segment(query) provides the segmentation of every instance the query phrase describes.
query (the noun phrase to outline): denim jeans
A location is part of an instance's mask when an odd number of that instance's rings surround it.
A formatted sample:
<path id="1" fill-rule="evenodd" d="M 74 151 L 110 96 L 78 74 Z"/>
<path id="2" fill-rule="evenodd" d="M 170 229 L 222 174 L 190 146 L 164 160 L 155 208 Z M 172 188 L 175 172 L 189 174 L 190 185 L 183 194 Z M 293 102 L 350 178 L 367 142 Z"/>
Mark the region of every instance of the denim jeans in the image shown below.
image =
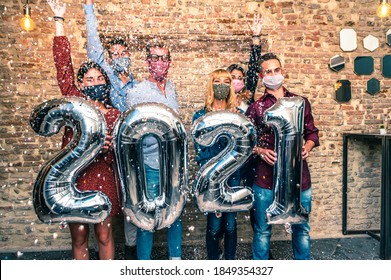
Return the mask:
<path id="1" fill-rule="evenodd" d="M 207 218 L 207 223 L 206 242 L 208 258 L 210 260 L 218 260 L 220 256 L 219 240 L 224 236 L 224 255 L 226 260 L 234 260 L 236 255 L 237 239 L 237 233 L 236 212 L 219 213 L 221 214 L 218 218 L 215 213 L 208 213 Z M 240 173 L 241 172 L 237 171 L 231 175 L 227 182 L 228 186 L 240 186 Z"/>
<path id="2" fill-rule="evenodd" d="M 236 212 L 235 211 L 231 213 L 221 213 L 221 217 L 217 217 L 215 213 L 208 213 L 207 218 L 207 225 L 206 242 L 208 258 L 210 260 L 218 260 L 220 256 L 219 240 L 221 235 L 221 231 L 224 231 L 224 254 L 226 260 L 235 260 L 237 241 Z"/>
<path id="3" fill-rule="evenodd" d="M 168 254 L 170 258 L 177 258 L 181 257 L 182 233 L 182 222 L 180 217 L 167 229 L 168 241 Z M 153 232 L 145 230 L 139 228 L 137 231 L 137 258 L 140 260 L 150 260 L 153 244 Z M 147 192 L 150 199 L 154 198 L 159 195 L 159 170 L 152 168 L 145 164 L 146 175 L 147 181 Z"/>
<path id="4" fill-rule="evenodd" d="M 254 234 L 252 247 L 253 259 L 258 260 L 268 260 L 269 258 L 270 241 L 272 230 L 272 225 L 268 225 L 266 219 L 266 210 L 273 201 L 274 199 L 274 194 L 272 190 L 263 188 L 254 184 L 253 187 L 255 201 L 254 202 Z M 310 228 L 308 222 L 301 224 L 291 224 L 292 234 L 292 245 L 294 257 L 297 260 L 307 260 L 311 259 L 310 254 L 310 234 L 309 236 Z M 301 205 L 309 212 L 311 211 L 312 189 L 310 188 L 307 190 L 301 192 Z"/>

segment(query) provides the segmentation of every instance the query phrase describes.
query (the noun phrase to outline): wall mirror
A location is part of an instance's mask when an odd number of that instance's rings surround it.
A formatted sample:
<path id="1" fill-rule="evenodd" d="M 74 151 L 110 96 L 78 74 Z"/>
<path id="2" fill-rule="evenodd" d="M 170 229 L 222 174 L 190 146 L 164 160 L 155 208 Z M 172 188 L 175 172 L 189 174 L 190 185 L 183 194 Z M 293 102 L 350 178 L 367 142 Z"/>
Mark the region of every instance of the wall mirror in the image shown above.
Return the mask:
<path id="1" fill-rule="evenodd" d="M 340 32 L 340 48 L 344 51 L 354 51 L 357 47 L 357 35 L 354 29 L 342 29 Z"/>
<path id="2" fill-rule="evenodd" d="M 351 84 L 349 80 L 338 80 L 335 84 L 334 86 L 335 90 L 335 97 L 336 101 L 341 102 L 349 102 L 351 99 Z"/>
<path id="3" fill-rule="evenodd" d="M 375 95 L 380 92 L 380 81 L 378 79 L 374 78 L 373 78 L 367 81 L 367 92 L 372 95 Z"/>
<path id="4" fill-rule="evenodd" d="M 387 78 L 391 78 L 391 55 L 385 55 L 382 59 L 382 64 L 381 62 L 382 68 L 382 73 L 383 77 Z"/>
<path id="5" fill-rule="evenodd" d="M 338 72 L 344 68 L 345 66 L 345 58 L 339 55 L 334 55 L 330 60 L 329 68 L 334 71 L 337 72 Z"/>
<path id="6" fill-rule="evenodd" d="M 374 69 L 374 61 L 373 57 L 369 56 L 357 56 L 354 60 L 354 72 L 358 75 L 369 75 L 373 73 Z"/>
<path id="7" fill-rule="evenodd" d="M 379 46 L 379 39 L 376 37 L 372 35 L 367 35 L 363 40 L 363 42 L 364 48 L 372 52 L 378 48 Z"/>

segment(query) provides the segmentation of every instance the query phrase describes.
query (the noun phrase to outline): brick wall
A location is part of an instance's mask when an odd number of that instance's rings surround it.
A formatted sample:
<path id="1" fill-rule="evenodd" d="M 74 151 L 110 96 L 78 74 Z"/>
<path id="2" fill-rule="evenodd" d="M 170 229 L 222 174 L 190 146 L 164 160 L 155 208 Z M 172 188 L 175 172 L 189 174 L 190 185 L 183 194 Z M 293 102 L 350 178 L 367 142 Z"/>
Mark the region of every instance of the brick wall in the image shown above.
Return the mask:
<path id="1" fill-rule="evenodd" d="M 388 116 L 388 128 L 391 129 L 390 118 L 391 99 L 390 95 L 391 79 L 382 78 L 380 67 L 380 57 L 391 52 L 391 48 L 385 44 L 385 34 L 391 27 L 391 18 L 380 20 L 375 14 L 379 0 L 346 1 L 342 0 L 275 1 L 143 0 L 128 1 L 115 0 L 111 1 L 97 1 L 97 13 L 100 31 L 104 39 L 118 34 L 127 35 L 129 42 L 133 42 L 132 70 L 139 81 L 147 75 L 143 62 L 144 54 L 142 48 L 147 40 L 157 35 L 171 43 L 173 60 L 169 78 L 176 84 L 179 96 L 180 112 L 184 123 L 189 131 L 192 115 L 202 104 L 208 73 L 216 68 L 239 62 L 245 65 L 248 60 L 251 38 L 248 26 L 255 11 L 264 16 L 264 27 L 262 32 L 263 52 L 270 51 L 277 53 L 281 59 L 286 72 L 286 85 L 292 91 L 308 97 L 312 104 L 316 124 L 320 131 L 321 146 L 313 151 L 309 160 L 313 183 L 313 204 L 311 222 L 313 238 L 340 237 L 342 217 L 342 132 L 377 132 L 384 118 Z M 22 32 L 19 26 L 22 8 L 19 0 L 3 0 L 0 5 L 0 95 L 0 158 L 0 251 L 25 250 L 52 250 L 70 247 L 69 230 L 56 224 L 52 225 L 42 224 L 36 217 L 32 204 L 32 187 L 40 167 L 59 151 L 60 135 L 47 138 L 37 136 L 29 126 L 29 116 L 34 106 L 60 96 L 56 82 L 51 50 L 54 27 L 51 12 L 45 1 L 31 0 L 32 16 L 37 26 L 33 32 Z M 354 184 L 349 199 L 351 214 L 350 225 L 355 228 L 379 227 L 379 193 L 368 189 L 379 188 L 380 180 L 368 180 L 368 176 L 378 177 L 379 158 L 351 166 Z M 68 5 L 66 19 L 66 32 L 71 40 L 73 62 L 76 68 L 86 57 L 85 19 L 80 0 L 65 0 Z M 184 216 L 184 243 L 204 242 L 206 218 L 189 201 Z M 375 72 L 370 76 L 356 76 L 353 70 L 353 59 L 360 55 L 372 55 L 375 60 Z M 352 52 L 343 52 L 339 46 L 339 31 L 343 28 L 355 28 L 358 38 L 358 49 Z M 334 83 L 339 79 L 349 79 L 352 84 L 352 101 L 341 104 L 334 100 Z M 248 213 L 239 213 L 239 242 L 250 242 L 252 234 Z M 346 67 L 339 74 L 328 69 L 329 58 L 339 53 L 346 58 Z M 371 53 L 363 48 L 362 39 L 370 34 L 380 38 L 380 47 Z M 366 92 L 366 81 L 374 76 L 381 81 L 382 91 L 373 97 Z M 190 183 L 196 169 L 193 147 L 190 142 Z M 273 239 L 290 238 L 281 227 L 275 226 Z M 354 158 L 362 156 L 368 149 L 364 144 L 352 151 Z M 373 153 L 378 153 L 379 147 L 373 146 Z M 163 242 L 165 238 L 159 233 L 157 238 Z M 362 211 L 363 203 L 368 211 Z M 123 238 L 120 231 L 117 238 Z M 259 92 L 264 89 L 259 84 Z"/>

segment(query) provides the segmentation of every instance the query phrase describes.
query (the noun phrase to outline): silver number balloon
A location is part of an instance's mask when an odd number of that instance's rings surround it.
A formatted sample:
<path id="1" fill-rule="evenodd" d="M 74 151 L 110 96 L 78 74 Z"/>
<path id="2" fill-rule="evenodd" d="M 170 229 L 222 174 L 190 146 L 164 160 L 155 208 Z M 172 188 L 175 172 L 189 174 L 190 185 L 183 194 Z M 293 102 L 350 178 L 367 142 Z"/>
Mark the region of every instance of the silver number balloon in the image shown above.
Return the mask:
<path id="1" fill-rule="evenodd" d="M 266 211 L 267 220 L 269 224 L 287 224 L 302 223 L 308 220 L 308 213 L 302 206 L 300 201 L 302 173 L 302 157 L 303 135 L 304 113 L 304 99 L 300 97 L 286 98 L 280 98 L 272 107 L 271 107 L 264 112 L 264 117 L 265 123 L 272 126 L 275 136 L 275 151 L 277 154 L 277 161 L 274 166 L 274 173 L 273 177 L 274 187 L 274 201 Z"/>
<path id="2" fill-rule="evenodd" d="M 187 133 L 176 112 L 163 104 L 155 103 L 143 103 L 129 109 L 121 117 L 115 128 L 114 137 L 114 143 L 119 176 L 123 193 L 124 213 L 129 217 L 131 222 L 138 227 L 147 230 L 158 230 L 170 226 L 181 214 L 185 205 L 185 200 L 188 177 Z M 146 184 L 143 154 L 143 140 L 147 135 L 151 135 L 158 139 L 159 147 L 160 185 L 159 195 L 153 199 L 148 198 Z"/>
<path id="3" fill-rule="evenodd" d="M 40 220 L 46 223 L 59 222 L 79 222 L 98 223 L 107 218 L 111 209 L 111 204 L 108 198 L 104 193 L 95 191 L 86 191 L 80 192 L 75 186 L 75 181 L 79 172 L 93 160 L 104 145 L 106 129 L 106 122 L 101 112 L 88 102 L 78 97 L 70 97 L 51 100 L 41 104 L 34 109 L 30 117 L 30 124 L 34 131 L 42 136 L 51 136 L 58 133 L 63 126 L 70 126 L 73 130 L 73 140 L 42 167 L 38 175 L 34 186 L 33 199 L 35 210 Z"/>
<path id="4" fill-rule="evenodd" d="M 211 146 L 221 137 L 227 137 L 228 146 L 216 156 L 203 165 L 197 173 L 194 182 L 192 192 L 195 198 L 196 203 L 201 212 L 231 212 L 244 211 L 253 207 L 253 196 L 252 192 L 249 188 L 238 186 L 228 187 L 227 183 L 228 177 L 232 174 L 246 162 L 252 154 L 252 150 L 255 145 L 256 135 L 255 130 L 250 120 L 242 114 L 225 111 L 218 111 L 208 113 L 195 121 L 191 129 L 191 134 L 192 140 L 202 146 Z"/>

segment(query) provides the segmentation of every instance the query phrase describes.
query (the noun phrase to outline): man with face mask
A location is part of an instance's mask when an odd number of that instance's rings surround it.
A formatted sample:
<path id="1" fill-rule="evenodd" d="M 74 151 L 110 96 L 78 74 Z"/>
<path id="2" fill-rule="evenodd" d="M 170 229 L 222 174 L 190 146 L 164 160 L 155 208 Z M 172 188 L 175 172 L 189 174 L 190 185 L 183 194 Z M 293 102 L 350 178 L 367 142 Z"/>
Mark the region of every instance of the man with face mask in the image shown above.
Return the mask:
<path id="1" fill-rule="evenodd" d="M 254 228 L 253 246 L 252 250 L 254 259 L 269 259 L 270 241 L 272 226 L 267 224 L 265 214 L 267 209 L 273 201 L 274 195 L 272 190 L 273 186 L 273 167 L 277 160 L 277 155 L 275 151 L 275 136 L 272 128 L 268 126 L 264 123 L 263 115 L 265 110 L 273 106 L 279 98 L 286 97 L 293 97 L 297 95 L 288 91 L 286 88 L 282 86 L 284 79 L 282 67 L 280 61 L 273 53 L 268 53 L 260 57 L 260 77 L 266 89 L 264 95 L 255 102 L 247 109 L 246 114 L 253 122 L 257 130 L 258 142 L 252 153 L 257 157 L 255 168 L 255 175 L 253 187 L 255 201 L 254 202 Z M 311 209 L 312 191 L 310 174 L 307 161 L 310 152 L 314 147 L 319 146 L 319 142 L 318 129 L 315 127 L 310 104 L 307 98 L 301 97 L 305 100 L 304 119 L 304 144 L 302 148 L 303 169 L 302 176 L 301 204 L 309 213 Z M 292 224 L 292 243 L 294 259 L 310 259 L 310 228 L 308 222 L 301 224 Z"/>
<path id="2" fill-rule="evenodd" d="M 86 16 L 87 36 L 87 53 L 89 59 L 97 63 L 105 70 L 109 77 L 111 82 L 111 91 L 110 96 L 111 102 L 114 107 L 122 112 L 126 110 L 126 106 L 125 102 L 127 91 L 135 86 L 138 82 L 133 77 L 129 70 L 130 66 L 130 52 L 127 44 L 125 40 L 121 38 L 115 38 L 110 41 L 108 50 L 109 56 L 106 62 L 104 55 L 104 49 L 97 30 L 98 26 L 97 19 L 94 13 L 93 0 L 85 0 L 84 11 Z"/>
<path id="3" fill-rule="evenodd" d="M 146 64 L 148 68 L 149 74 L 148 78 L 144 80 L 128 91 L 126 103 L 128 107 L 134 106 L 141 103 L 153 102 L 163 104 L 173 109 L 178 112 L 178 108 L 177 96 L 174 84 L 167 79 L 168 71 L 170 66 L 171 60 L 169 49 L 161 42 L 155 40 L 146 46 Z M 159 175 L 159 144 L 157 140 L 154 136 L 148 135 L 143 140 L 143 150 L 144 160 L 147 182 L 147 191 L 153 198 L 159 195 L 159 186 L 160 182 Z M 182 233 L 182 223 L 180 217 L 167 230 L 169 259 L 181 259 Z M 141 229 L 137 229 L 137 256 L 139 260 L 147 260 L 151 259 L 151 255 L 153 242 L 153 232 Z"/>
<path id="4" fill-rule="evenodd" d="M 125 101 L 128 90 L 134 87 L 138 82 L 133 77 L 129 70 L 130 66 L 130 53 L 126 41 L 121 38 L 115 38 L 110 41 L 108 51 L 109 55 L 109 59 L 105 60 L 104 53 L 104 49 L 98 33 L 98 24 L 97 19 L 94 13 L 93 0 L 85 0 L 84 11 L 86 16 L 87 38 L 87 50 L 88 58 L 101 66 L 106 71 L 111 83 L 110 97 L 111 105 L 121 112 L 125 111 L 128 108 Z M 126 220 L 124 221 L 125 233 L 125 259 L 137 259 L 136 252 L 136 236 L 137 228 L 132 224 Z"/>

